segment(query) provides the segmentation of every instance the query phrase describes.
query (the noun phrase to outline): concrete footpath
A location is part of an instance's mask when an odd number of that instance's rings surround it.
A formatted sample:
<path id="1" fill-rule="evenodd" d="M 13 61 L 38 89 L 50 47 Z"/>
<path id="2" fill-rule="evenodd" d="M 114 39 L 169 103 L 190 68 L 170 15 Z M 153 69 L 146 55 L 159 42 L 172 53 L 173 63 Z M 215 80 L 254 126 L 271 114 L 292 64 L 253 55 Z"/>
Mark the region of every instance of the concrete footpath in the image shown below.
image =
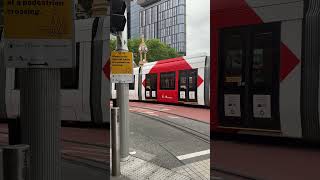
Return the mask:
<path id="1" fill-rule="evenodd" d="M 110 179 L 110 172 L 104 169 L 96 168 L 88 166 L 67 160 L 63 160 L 62 163 L 62 180 L 74 180 L 72 179 L 81 180 L 91 180 L 89 179 L 96 180 L 105 180 Z"/>

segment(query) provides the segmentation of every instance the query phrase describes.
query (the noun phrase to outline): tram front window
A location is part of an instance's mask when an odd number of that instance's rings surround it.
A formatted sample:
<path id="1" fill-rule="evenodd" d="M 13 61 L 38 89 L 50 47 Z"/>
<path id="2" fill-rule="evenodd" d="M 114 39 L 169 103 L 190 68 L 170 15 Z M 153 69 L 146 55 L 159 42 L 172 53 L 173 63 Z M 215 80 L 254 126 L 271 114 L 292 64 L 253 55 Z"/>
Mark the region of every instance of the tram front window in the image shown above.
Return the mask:
<path id="1" fill-rule="evenodd" d="M 227 46 L 225 50 L 225 72 L 225 85 L 230 85 L 236 83 L 238 84 L 236 85 L 240 85 L 242 78 L 242 58 L 243 54 L 242 47 L 242 43 L 241 36 L 239 35 L 233 35 L 226 40 L 226 44 Z"/>
<path id="2" fill-rule="evenodd" d="M 271 32 L 269 33 L 259 33 L 255 34 L 254 39 L 253 57 L 252 68 L 252 81 L 255 87 L 266 87 L 271 88 L 272 86 L 272 74 L 272 67 L 269 67 L 272 65 L 272 61 L 273 53 L 272 55 L 273 50 L 272 41 L 272 34 Z"/>

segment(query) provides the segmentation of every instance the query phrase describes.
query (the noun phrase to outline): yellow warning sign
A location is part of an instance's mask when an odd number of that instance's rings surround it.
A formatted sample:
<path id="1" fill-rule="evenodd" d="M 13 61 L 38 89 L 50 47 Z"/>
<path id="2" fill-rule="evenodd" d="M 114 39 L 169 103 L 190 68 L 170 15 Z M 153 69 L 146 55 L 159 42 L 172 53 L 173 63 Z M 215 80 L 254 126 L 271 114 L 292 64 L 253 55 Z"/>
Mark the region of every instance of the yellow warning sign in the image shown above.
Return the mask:
<path id="1" fill-rule="evenodd" d="M 73 1 L 67 0 L 4 0 L 4 16 L 5 38 L 12 39 L 72 39 L 73 27 Z"/>
<path id="2" fill-rule="evenodd" d="M 132 75 L 133 73 L 133 66 L 132 59 L 133 61 L 133 56 L 132 52 L 117 52 L 113 51 L 111 55 L 111 60 L 110 64 L 111 68 L 111 74 L 123 74 L 123 75 L 127 74 L 128 75 Z"/>

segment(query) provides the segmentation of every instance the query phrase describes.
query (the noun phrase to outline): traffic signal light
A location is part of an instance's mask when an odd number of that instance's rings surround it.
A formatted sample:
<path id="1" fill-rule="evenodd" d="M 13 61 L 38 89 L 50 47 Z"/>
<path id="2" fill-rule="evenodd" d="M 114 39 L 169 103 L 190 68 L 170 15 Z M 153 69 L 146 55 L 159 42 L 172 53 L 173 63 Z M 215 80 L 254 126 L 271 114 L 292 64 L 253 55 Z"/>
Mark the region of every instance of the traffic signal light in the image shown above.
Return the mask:
<path id="1" fill-rule="evenodd" d="M 111 33 L 115 34 L 116 32 L 123 31 L 125 27 L 126 23 L 126 18 L 124 12 L 125 14 L 126 5 L 125 0 L 111 0 Z"/>

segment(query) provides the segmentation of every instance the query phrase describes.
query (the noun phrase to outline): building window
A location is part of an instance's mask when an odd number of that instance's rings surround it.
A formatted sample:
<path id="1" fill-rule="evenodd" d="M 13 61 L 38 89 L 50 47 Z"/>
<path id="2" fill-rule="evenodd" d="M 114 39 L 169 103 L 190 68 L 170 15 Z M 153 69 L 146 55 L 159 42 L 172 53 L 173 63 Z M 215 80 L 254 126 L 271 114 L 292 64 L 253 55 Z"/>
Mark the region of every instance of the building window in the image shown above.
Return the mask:
<path id="1" fill-rule="evenodd" d="M 185 19 L 184 15 L 178 15 L 177 18 L 177 23 L 180 24 L 184 24 L 185 23 Z"/>
<path id="2" fill-rule="evenodd" d="M 179 5 L 185 4 L 185 0 L 179 0 Z"/>
<path id="3" fill-rule="evenodd" d="M 179 24 L 179 33 L 183 33 L 185 30 L 185 25 L 183 24 Z"/>
<path id="4" fill-rule="evenodd" d="M 160 76 L 160 89 L 163 90 L 174 90 L 175 88 L 175 72 L 171 72 L 167 73 L 161 73 Z"/>
<path id="5" fill-rule="evenodd" d="M 184 14 L 185 12 L 185 6 L 178 6 L 178 14 Z"/>

